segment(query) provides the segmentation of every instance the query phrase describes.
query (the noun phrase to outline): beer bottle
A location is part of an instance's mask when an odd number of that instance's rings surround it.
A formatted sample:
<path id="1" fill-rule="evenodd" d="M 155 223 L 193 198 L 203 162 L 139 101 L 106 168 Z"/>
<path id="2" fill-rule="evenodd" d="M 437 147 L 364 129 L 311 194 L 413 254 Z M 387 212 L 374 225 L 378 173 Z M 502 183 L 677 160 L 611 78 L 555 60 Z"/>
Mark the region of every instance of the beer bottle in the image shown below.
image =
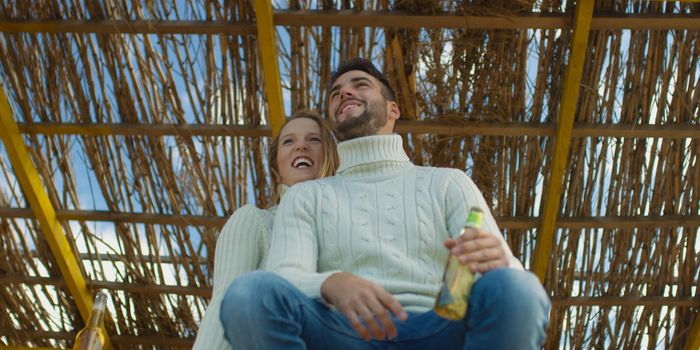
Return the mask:
<path id="1" fill-rule="evenodd" d="M 102 350 L 106 340 L 106 335 L 104 329 L 104 318 L 108 296 L 106 292 L 100 290 L 96 295 L 92 310 L 87 323 L 85 327 L 77 334 L 73 350 Z"/>
<path id="2" fill-rule="evenodd" d="M 462 265 L 457 258 L 457 257 L 450 253 L 443 277 L 442 287 L 436 299 L 434 310 L 442 318 L 453 320 L 459 320 L 463 318 L 467 310 L 469 293 L 474 282 L 474 275 L 467 265 Z M 480 228 L 483 220 L 483 212 L 480 208 L 472 207 L 469 213 L 466 225 L 461 234 L 468 228 Z"/>

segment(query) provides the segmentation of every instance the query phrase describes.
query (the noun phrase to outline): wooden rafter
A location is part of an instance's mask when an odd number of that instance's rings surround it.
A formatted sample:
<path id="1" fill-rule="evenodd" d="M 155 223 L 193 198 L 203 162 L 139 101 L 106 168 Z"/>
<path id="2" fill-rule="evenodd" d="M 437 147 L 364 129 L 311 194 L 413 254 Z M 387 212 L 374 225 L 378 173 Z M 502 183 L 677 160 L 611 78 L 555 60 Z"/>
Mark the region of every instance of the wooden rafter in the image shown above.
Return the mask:
<path id="1" fill-rule="evenodd" d="M 271 135 L 271 128 L 266 126 L 179 124 L 101 124 L 34 123 L 30 124 L 19 124 L 20 132 L 25 134 L 102 136 L 115 135 L 142 136 L 224 136 L 267 137 Z M 483 136 L 555 136 L 556 126 L 551 123 L 485 122 L 466 122 L 455 123 L 428 121 L 405 121 L 399 120 L 394 130 L 400 134 L 426 134 L 460 136 L 478 135 Z M 574 123 L 571 137 L 620 137 L 643 138 L 700 138 L 700 126 L 689 124 L 684 125 L 674 124 L 658 125 L 592 124 Z"/>
<path id="2" fill-rule="evenodd" d="M 194 215 L 176 215 L 143 213 L 78 210 L 56 210 L 56 217 L 60 220 L 116 222 L 123 223 L 137 223 L 157 225 L 195 226 L 218 229 L 223 226 L 227 218 L 218 216 Z M 616 216 L 594 217 L 562 218 L 556 221 L 557 228 L 572 229 L 624 229 L 685 226 L 700 226 L 700 215 L 691 216 L 687 215 L 665 215 L 663 216 Z M 541 218 L 535 217 L 496 217 L 499 227 L 506 229 L 532 229 L 537 227 Z M 34 216 L 31 210 L 19 208 L 0 208 L 0 218 L 33 218 Z"/>
<path id="3" fill-rule="evenodd" d="M 465 16 L 453 13 L 446 13 L 430 15 L 414 15 L 397 11 L 355 11 L 347 10 L 331 11 L 309 10 L 274 10 L 273 14 L 274 26 L 313 26 L 360 27 L 429 28 L 502 29 L 565 29 L 570 27 L 571 19 L 568 14 L 546 14 L 536 13 L 507 16 Z M 0 32 L 49 33 L 120 33 L 163 34 L 211 34 L 240 35 L 255 34 L 259 27 L 254 23 L 217 20 L 211 21 L 189 21 L 185 20 L 173 21 L 139 20 L 6 20 L 0 22 Z M 626 15 L 598 14 L 591 21 L 591 30 L 617 30 L 626 29 L 639 30 L 700 29 L 700 17 L 696 14 Z"/>
<path id="4" fill-rule="evenodd" d="M 27 201 L 32 209 L 63 278 L 66 282 L 66 286 L 76 305 L 83 320 L 87 323 L 93 304 L 92 294 L 81 271 L 78 260 L 75 256 L 65 235 L 55 211 L 28 151 L 20 133 L 11 108 L 3 87 L 0 86 L 0 137 L 4 143 L 7 154 Z M 105 349 L 111 349 L 110 338 L 106 338 Z"/>
<path id="5" fill-rule="evenodd" d="M 574 121 L 577 109 L 581 78 L 587 52 L 588 40 L 594 4 L 594 0 L 584 0 L 576 3 L 571 46 L 557 122 L 557 128 L 552 151 L 552 164 L 548 184 L 545 191 L 543 211 L 536 242 L 535 254 L 532 269 L 535 274 L 544 282 L 552 250 L 554 235 L 557 228 L 557 218 L 559 214 L 562 187 L 568 159 Z"/>
<path id="6" fill-rule="evenodd" d="M 263 75 L 265 80 L 265 89 L 267 97 L 268 111 L 268 118 L 272 131 L 272 135 L 275 136 L 279 133 L 284 121 L 284 107 L 282 93 L 281 79 L 278 60 L 277 48 L 275 30 L 275 26 L 271 1 L 267 0 L 255 0 L 254 3 L 256 16 L 257 34 L 258 42 L 260 53 L 260 60 L 262 64 Z"/>
<path id="7" fill-rule="evenodd" d="M 251 22 L 209 21 L 179 21 L 137 20 L 131 21 L 121 20 L 6 20 L 0 22 L 0 32 L 39 33 L 87 33 L 120 34 L 128 33 L 133 34 L 210 34 L 243 35 L 256 34 L 256 24 Z"/>

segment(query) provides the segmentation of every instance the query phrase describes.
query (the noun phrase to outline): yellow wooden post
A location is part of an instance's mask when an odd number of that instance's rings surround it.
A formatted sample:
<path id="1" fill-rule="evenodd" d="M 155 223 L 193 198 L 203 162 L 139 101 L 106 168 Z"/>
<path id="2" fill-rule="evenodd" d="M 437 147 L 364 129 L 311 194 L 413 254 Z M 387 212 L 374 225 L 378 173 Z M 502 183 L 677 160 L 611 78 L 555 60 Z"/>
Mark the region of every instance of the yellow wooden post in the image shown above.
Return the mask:
<path id="1" fill-rule="evenodd" d="M 30 157 L 26 146 L 23 141 L 3 87 L 0 87 L 0 137 L 3 141 L 15 174 L 20 184 L 24 194 L 31 207 L 55 259 L 69 292 L 73 298 L 85 323 L 90 315 L 93 303 L 93 296 L 79 267 L 79 262 L 73 252 L 63 231 L 54 209 L 37 171 Z M 111 345 L 108 338 L 106 348 L 111 350 Z"/>
<path id="2" fill-rule="evenodd" d="M 565 173 L 565 169 L 568 159 L 572 132 L 579 96 L 580 84 L 587 52 L 588 40 L 592 18 L 594 2 L 593 0 L 581 0 L 576 3 L 572 40 L 563 93 L 559 111 L 557 127 L 554 142 L 552 168 L 549 179 L 549 183 L 545 191 L 545 203 L 536 243 L 533 271 L 543 283 L 550 259 L 557 219 L 560 207 L 560 201 Z"/>
<path id="3" fill-rule="evenodd" d="M 700 314 L 696 314 L 695 319 L 691 327 L 685 347 L 685 350 L 696 350 L 700 349 Z M 697 298 L 697 291 L 696 296 Z"/>
<path id="4" fill-rule="evenodd" d="M 284 107 L 283 103 L 281 81 L 276 45 L 275 24 L 274 26 L 272 5 L 270 0 L 255 0 L 254 4 L 256 15 L 257 35 L 267 96 L 269 119 L 273 137 L 278 135 L 284 122 Z"/>

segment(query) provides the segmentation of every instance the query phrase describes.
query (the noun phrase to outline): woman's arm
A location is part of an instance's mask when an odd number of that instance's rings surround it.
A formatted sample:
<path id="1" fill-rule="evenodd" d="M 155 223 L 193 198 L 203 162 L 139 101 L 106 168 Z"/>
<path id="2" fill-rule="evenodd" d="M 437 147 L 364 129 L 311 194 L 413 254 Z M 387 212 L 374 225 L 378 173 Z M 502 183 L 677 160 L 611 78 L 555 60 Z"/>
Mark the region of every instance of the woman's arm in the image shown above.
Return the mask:
<path id="1" fill-rule="evenodd" d="M 262 258 L 260 247 L 265 234 L 269 234 L 265 220 L 259 209 L 249 204 L 236 210 L 223 227 L 217 239 L 214 264 L 214 273 L 212 297 L 202 320 L 194 345 L 193 350 L 227 350 L 232 349 L 224 337 L 219 315 L 220 306 L 223 296 L 231 282 L 237 277 L 245 273 L 258 269 Z"/>

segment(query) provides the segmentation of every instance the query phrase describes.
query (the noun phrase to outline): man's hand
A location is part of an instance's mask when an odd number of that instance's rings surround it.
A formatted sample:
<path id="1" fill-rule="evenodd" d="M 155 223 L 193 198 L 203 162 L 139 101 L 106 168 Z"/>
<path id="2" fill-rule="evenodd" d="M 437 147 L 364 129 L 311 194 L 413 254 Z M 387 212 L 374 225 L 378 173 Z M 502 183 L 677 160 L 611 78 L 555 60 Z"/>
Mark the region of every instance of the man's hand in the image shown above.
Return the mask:
<path id="1" fill-rule="evenodd" d="M 395 338 L 397 334 L 397 330 L 390 316 L 389 311 L 401 320 L 407 320 L 407 315 L 400 303 L 390 294 L 378 285 L 362 278 L 353 275 L 349 273 L 340 272 L 333 274 L 325 280 L 321 287 L 321 294 L 323 298 L 338 309 L 349 321 L 351 325 L 363 339 L 368 341 L 374 338 L 379 340 Z"/>
<path id="2" fill-rule="evenodd" d="M 449 239 L 444 242 L 444 246 L 451 251 L 451 254 L 455 255 L 462 264 L 467 264 L 470 268 L 472 272 L 484 273 L 496 268 L 505 267 L 509 266 L 509 255 L 502 241 L 496 235 L 480 229 L 474 228 L 466 228 L 463 234 L 455 239 Z"/>

